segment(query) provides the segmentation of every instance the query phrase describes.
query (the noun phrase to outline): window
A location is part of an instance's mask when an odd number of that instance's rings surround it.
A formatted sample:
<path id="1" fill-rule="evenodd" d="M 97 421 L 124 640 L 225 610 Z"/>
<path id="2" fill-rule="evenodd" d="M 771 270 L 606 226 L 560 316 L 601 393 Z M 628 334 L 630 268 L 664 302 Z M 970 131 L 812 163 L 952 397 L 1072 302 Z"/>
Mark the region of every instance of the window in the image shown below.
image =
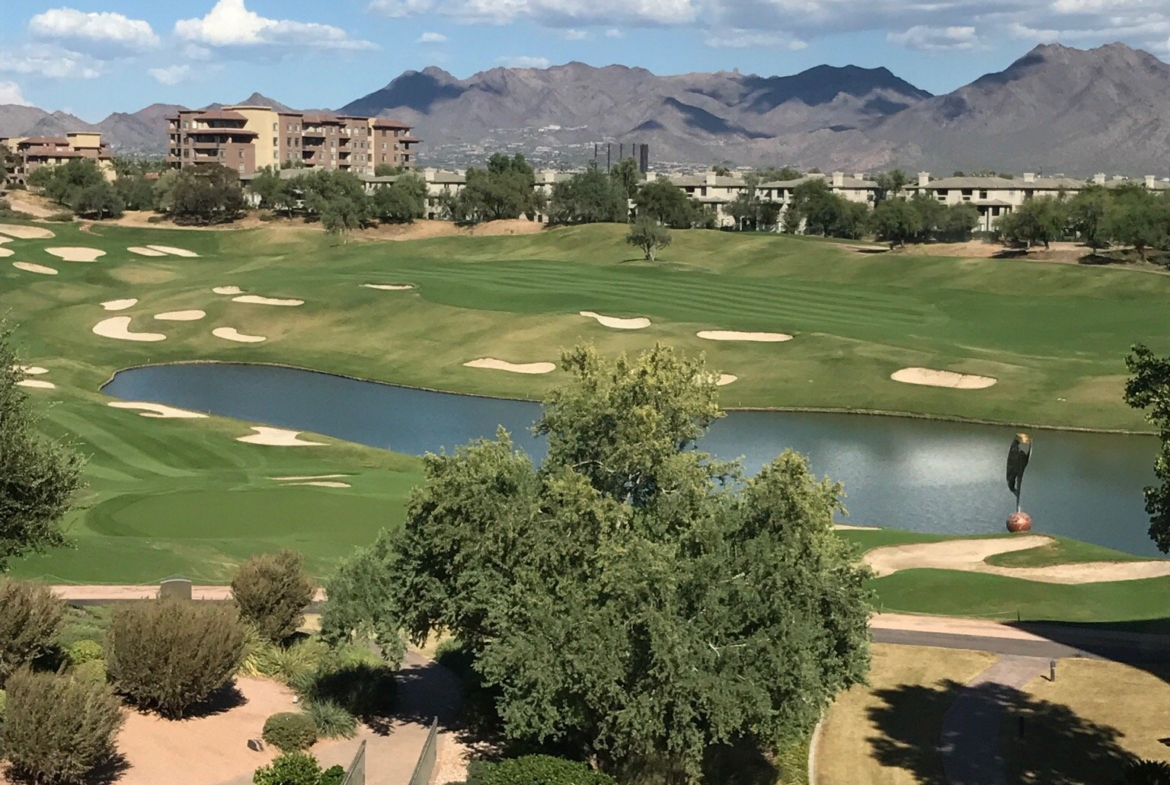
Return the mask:
<path id="1" fill-rule="evenodd" d="M 279 130 L 278 127 L 278 123 L 273 123 L 273 131 L 276 132 Z"/>
<path id="2" fill-rule="evenodd" d="M 189 121 L 184 121 L 183 123 L 183 127 L 184 129 L 188 129 L 190 126 Z"/>
<path id="3" fill-rule="evenodd" d="M 287 137 L 286 140 L 286 146 L 288 147 L 292 147 L 293 145 L 293 141 L 292 137 Z"/>
<path id="4" fill-rule="evenodd" d="M 986 190 L 980 190 L 980 193 L 979 198 L 985 201 L 988 197 L 988 191 Z"/>
<path id="5" fill-rule="evenodd" d="M 276 147 L 279 145 L 279 140 L 277 137 L 273 137 L 273 146 Z"/>
<path id="6" fill-rule="evenodd" d="M 381 159 L 382 162 L 386 162 L 386 155 L 382 154 Z"/>
<path id="7" fill-rule="evenodd" d="M 240 150 L 239 152 L 239 156 L 241 159 L 245 157 L 245 154 L 243 150 Z"/>
<path id="8" fill-rule="evenodd" d="M 388 149 L 387 148 L 387 145 L 384 141 L 381 145 L 381 149 L 384 150 Z M 384 155 L 383 158 L 384 160 Z"/>
<path id="9" fill-rule="evenodd" d="M 239 164 L 238 169 L 240 173 L 244 173 L 245 169 L 245 165 L 243 164 Z"/>
<path id="10" fill-rule="evenodd" d="M 185 158 L 189 158 L 190 156 L 190 149 L 184 149 L 183 152 L 183 157 Z"/>
<path id="11" fill-rule="evenodd" d="M 223 158 L 226 156 L 226 150 L 222 149 L 221 148 L 218 152 L 218 157 Z"/>

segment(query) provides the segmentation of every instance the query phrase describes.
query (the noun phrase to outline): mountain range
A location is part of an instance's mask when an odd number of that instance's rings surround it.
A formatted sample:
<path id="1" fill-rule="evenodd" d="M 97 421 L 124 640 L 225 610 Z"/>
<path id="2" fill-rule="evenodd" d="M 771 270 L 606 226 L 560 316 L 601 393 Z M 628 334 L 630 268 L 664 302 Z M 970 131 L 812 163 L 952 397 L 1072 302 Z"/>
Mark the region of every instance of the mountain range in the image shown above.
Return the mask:
<path id="1" fill-rule="evenodd" d="M 1027 170 L 1085 175 L 1099 171 L 1162 174 L 1170 141 L 1170 66 L 1149 53 L 1117 43 L 1086 51 L 1054 44 L 1039 46 L 1000 72 L 986 75 L 945 95 L 932 95 L 882 68 L 819 66 L 792 76 L 760 76 L 727 71 L 664 76 L 620 65 L 597 67 L 575 62 L 548 68 L 494 68 L 461 80 L 437 67 L 405 72 L 380 89 L 337 108 L 340 113 L 394 117 L 415 126 L 415 135 L 424 139 L 422 161 L 436 166 L 470 162 L 495 149 L 522 151 L 554 161 L 591 157 L 596 143 L 649 143 L 653 163 L 775 165 L 870 171 L 896 166 L 949 172 L 953 169 Z M 0 135 L 45 135 L 95 128 L 119 151 L 158 154 L 165 146 L 165 117 L 180 107 L 155 103 L 133 114 L 114 113 L 93 127 L 71 115 L 21 106 L 0 106 Z M 243 102 L 287 107 L 255 93 Z"/>

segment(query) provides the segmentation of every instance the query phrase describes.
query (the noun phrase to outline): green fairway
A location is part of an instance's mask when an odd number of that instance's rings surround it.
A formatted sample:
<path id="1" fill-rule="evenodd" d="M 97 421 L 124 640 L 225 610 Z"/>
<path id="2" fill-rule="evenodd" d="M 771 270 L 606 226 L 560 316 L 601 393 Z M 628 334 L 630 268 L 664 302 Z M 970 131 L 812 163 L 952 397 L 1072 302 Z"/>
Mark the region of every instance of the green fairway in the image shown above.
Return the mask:
<path id="1" fill-rule="evenodd" d="M 178 572 L 203 581 L 222 581 L 246 555 L 284 545 L 302 549 L 317 575 L 327 574 L 336 558 L 401 520 L 407 491 L 420 477 L 416 460 L 325 439 L 326 447 L 282 448 L 237 443 L 248 427 L 224 419 L 159 420 L 108 407 L 98 388 L 120 367 L 168 361 L 203 360 L 274 362 L 429 388 L 537 399 L 561 379 L 560 371 L 538 377 L 468 368 L 463 363 L 484 356 L 517 363 L 556 360 L 560 349 L 586 339 L 606 352 L 635 351 L 661 341 L 706 354 L 711 368 L 739 376 L 721 395 L 728 407 L 834 408 L 1089 428 L 1143 429 L 1142 419 L 1121 402 L 1125 353 L 1136 340 L 1170 352 L 1165 325 L 1170 276 L 1058 264 L 860 254 L 840 245 L 796 237 L 679 231 L 660 264 L 645 263 L 625 244 L 622 226 L 593 226 L 552 230 L 533 235 L 340 244 L 320 231 L 282 226 L 250 230 L 191 231 L 43 223 L 56 238 L 5 243 L 16 254 L 0 261 L 0 310 L 20 326 L 16 337 L 27 362 L 45 367 L 56 389 L 29 391 L 48 406 L 48 430 L 74 438 L 90 459 L 87 497 L 69 522 L 78 547 L 17 562 L 14 573 L 73 581 L 150 581 Z M 898 368 L 918 365 L 997 377 L 997 386 L 977 391 L 908 386 L 888 378 Z M 132 316 L 131 331 L 164 333 L 166 341 L 140 344 L 96 336 L 93 325 L 113 316 Z M 788 343 L 731 343 L 700 340 L 694 333 L 707 329 L 775 331 L 796 336 Z M 304 299 L 301 308 L 243 304 L 210 290 L 230 284 L 254 295 Z M 342 474 L 351 488 L 282 487 L 272 476 Z M 578 315 L 579 310 L 652 319 L 645 330 L 611 330 Z M 108 252 L 95 263 L 66 263 L 44 249 L 64 246 L 95 247 Z M 146 245 L 174 246 L 197 252 L 199 258 L 137 256 L 126 249 Z M 237 344 L 211 335 L 214 326 L 267 337 L 263 343 Z M 208 312 L 199 322 L 157 321 L 152 315 L 191 308 Z M 137 305 L 115 313 L 102 310 L 102 301 L 137 297 Z M 58 276 L 38 275 L 13 268 L 18 261 L 56 268 Z M 362 288 L 366 284 L 414 284 L 412 292 Z"/>

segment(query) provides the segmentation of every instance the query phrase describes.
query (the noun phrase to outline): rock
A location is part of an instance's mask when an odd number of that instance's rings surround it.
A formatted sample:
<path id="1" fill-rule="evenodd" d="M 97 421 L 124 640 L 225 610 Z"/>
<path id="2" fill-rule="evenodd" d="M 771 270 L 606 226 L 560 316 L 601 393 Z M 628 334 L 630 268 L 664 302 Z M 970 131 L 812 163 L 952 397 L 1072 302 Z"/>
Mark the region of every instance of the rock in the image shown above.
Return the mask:
<path id="1" fill-rule="evenodd" d="M 259 752 L 263 751 L 265 746 L 263 740 L 254 738 L 247 741 L 248 748 L 254 751 Z"/>

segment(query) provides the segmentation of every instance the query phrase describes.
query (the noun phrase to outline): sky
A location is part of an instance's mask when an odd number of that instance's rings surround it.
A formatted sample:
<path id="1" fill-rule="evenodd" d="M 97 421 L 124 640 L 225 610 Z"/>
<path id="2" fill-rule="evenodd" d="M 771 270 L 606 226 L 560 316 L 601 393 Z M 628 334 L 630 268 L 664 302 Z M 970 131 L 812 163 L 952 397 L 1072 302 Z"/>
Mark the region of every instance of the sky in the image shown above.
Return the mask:
<path id="1" fill-rule="evenodd" d="M 156 101 L 194 106 L 241 101 L 255 90 L 297 108 L 335 108 L 384 86 L 402 71 L 436 65 L 461 78 L 498 66 L 543 67 L 572 61 L 639 66 L 660 74 L 728 70 L 765 75 L 788 75 L 819 64 L 883 67 L 923 89 L 943 94 L 991 71 L 1002 70 L 1037 44 L 1057 42 L 1082 48 L 1120 41 L 1170 59 L 1170 0 L 73 0 L 66 6 L 40 0 L 0 0 L 5 23 L 0 26 L 0 103 L 20 103 L 69 112 L 94 123 L 114 111 L 134 111 Z"/>

